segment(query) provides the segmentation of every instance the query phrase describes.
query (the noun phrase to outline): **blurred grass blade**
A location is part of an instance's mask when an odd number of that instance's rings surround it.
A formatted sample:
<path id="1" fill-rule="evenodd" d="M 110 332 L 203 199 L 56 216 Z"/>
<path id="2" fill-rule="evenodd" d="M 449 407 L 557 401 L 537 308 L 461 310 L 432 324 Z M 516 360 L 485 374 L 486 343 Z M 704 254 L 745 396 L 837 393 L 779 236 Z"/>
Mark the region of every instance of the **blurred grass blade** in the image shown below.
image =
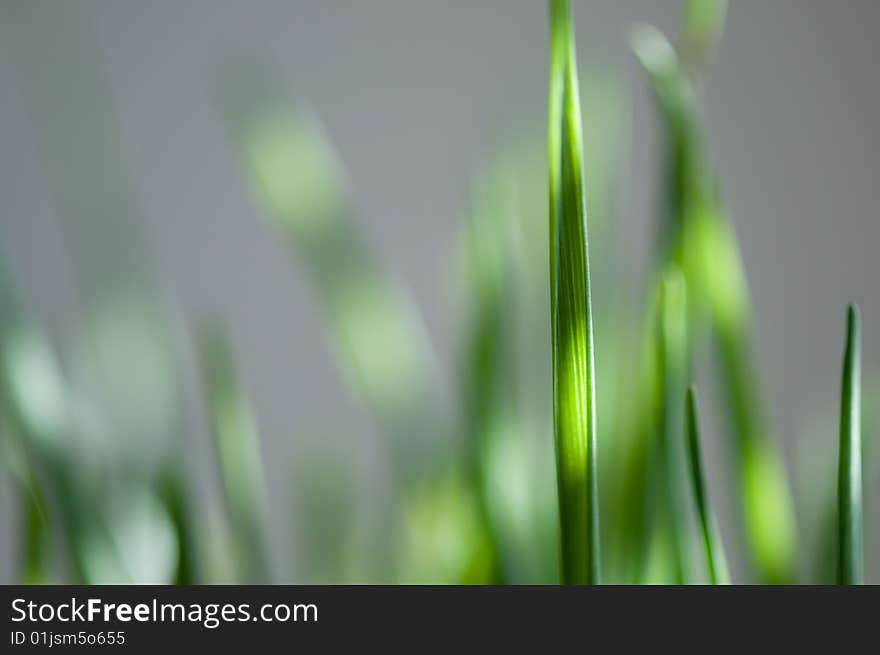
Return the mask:
<path id="1" fill-rule="evenodd" d="M 278 82 L 272 77 L 271 67 L 256 65 L 226 83 L 221 109 L 243 155 L 251 187 L 268 220 L 290 250 L 305 264 L 325 309 L 342 369 L 349 376 L 350 387 L 362 397 L 390 439 L 398 470 L 413 479 L 433 468 L 449 442 L 433 351 L 423 322 L 409 296 L 389 277 L 363 238 L 347 201 L 343 167 L 317 119 L 291 108 Z"/>
<path id="2" fill-rule="evenodd" d="M 236 556 L 242 582 L 249 584 L 264 584 L 270 580 L 266 539 L 264 534 L 266 505 L 265 486 L 260 458 L 260 447 L 255 419 L 239 385 L 235 373 L 228 344 L 223 335 L 214 329 L 200 334 L 200 348 L 204 386 L 207 391 L 221 479 L 226 498 L 228 514 L 235 540 Z"/>
<path id="3" fill-rule="evenodd" d="M 485 522 L 490 528 L 491 551 L 496 554 L 495 583 L 502 584 L 505 580 L 504 559 L 499 552 L 500 531 L 504 520 L 499 507 L 494 504 L 492 490 L 500 481 L 494 473 L 498 466 L 492 457 L 515 437 L 510 428 L 514 423 L 512 396 L 514 332 L 512 323 L 513 291 L 508 237 L 512 226 L 511 189 L 496 175 L 483 175 L 477 184 L 464 238 L 467 279 L 473 296 L 466 336 L 462 382 L 463 393 L 466 470 L 477 492 L 477 501 Z M 506 574 L 511 574 L 511 565 L 508 561 Z"/>
<path id="4" fill-rule="evenodd" d="M 84 536 L 86 529 L 77 486 L 73 482 L 72 468 L 64 456 L 64 440 L 66 433 L 65 394 L 51 349 L 43 334 L 21 318 L 16 301 L 3 271 L 0 271 L 0 406 L 6 462 L 19 482 L 28 521 L 28 534 L 23 536 L 23 554 L 28 567 L 26 580 L 33 582 L 39 568 L 47 569 L 48 564 L 36 562 L 42 556 L 39 533 L 44 527 L 62 535 L 76 583 L 91 583 L 85 562 Z M 42 528 L 37 521 L 40 513 L 46 523 Z"/>
<path id="5" fill-rule="evenodd" d="M 90 9 L 66 2 L 50 11 L 31 2 L 17 7 L 6 28 L 10 57 L 31 126 L 45 182 L 71 264 L 74 291 L 83 305 L 84 331 L 76 336 L 87 383 L 70 385 L 79 393 L 86 394 L 111 425 L 102 456 L 118 456 L 140 476 L 149 472 L 153 463 L 172 452 L 178 411 L 173 358 L 169 346 L 169 335 L 155 284 L 157 277 L 135 191 L 136 185 L 125 155 L 120 124 Z"/>
<path id="6" fill-rule="evenodd" d="M 546 131 L 538 135 L 514 136 L 480 166 L 473 178 L 469 212 L 461 230 L 457 253 L 461 294 L 468 299 L 462 366 L 463 432 L 475 483 L 487 515 L 497 553 L 497 581 L 515 584 L 551 584 L 559 582 L 559 530 L 554 453 L 546 441 L 551 428 L 550 371 L 544 367 L 550 356 L 547 280 L 548 224 L 531 220 L 534 215 L 547 211 L 546 172 Z"/>
<path id="7" fill-rule="evenodd" d="M 157 482 L 156 494 L 166 511 L 175 532 L 177 549 L 176 560 L 176 569 L 172 583 L 179 585 L 189 585 L 198 584 L 201 578 L 196 547 L 195 528 L 187 492 L 188 487 L 181 471 L 166 470 Z"/>
<path id="8" fill-rule="evenodd" d="M 33 475 L 29 475 L 21 486 L 21 499 L 25 522 L 25 526 L 22 536 L 22 549 L 21 556 L 23 577 L 22 582 L 30 585 L 51 583 L 51 564 L 49 528 L 44 496 L 37 485 Z"/>
<path id="9" fill-rule="evenodd" d="M 857 305 L 850 304 L 847 314 L 847 337 L 844 357 L 841 399 L 838 488 L 838 510 L 839 558 L 838 583 L 844 585 L 862 584 L 864 576 L 863 547 L 861 409 L 861 356 L 860 313 Z"/>
<path id="10" fill-rule="evenodd" d="M 387 437 L 392 463 L 392 480 L 381 492 L 392 496 L 447 464 L 453 453 L 449 419 L 438 368 L 426 328 L 411 298 L 388 274 L 362 235 L 346 197 L 344 169 L 324 130 L 315 118 L 292 108 L 270 66 L 246 64 L 242 74 L 224 80 L 220 109 L 242 154 L 251 189 L 273 231 L 292 254 L 305 265 L 325 311 L 333 348 L 350 389 L 361 398 Z M 385 578 L 393 574 L 394 503 L 388 498 L 375 500 L 376 515 L 368 525 L 365 548 L 371 552 L 365 558 L 376 570 L 370 574 Z"/>
<path id="11" fill-rule="evenodd" d="M 683 26 L 679 48 L 682 54 L 682 59 L 686 67 L 692 74 L 696 74 L 707 63 L 718 43 L 723 29 L 728 7 L 728 0 L 686 0 L 684 4 L 683 19 Z"/>
<path id="12" fill-rule="evenodd" d="M 838 495 L 838 477 L 839 461 L 834 461 L 833 466 L 833 474 L 828 475 L 828 483 L 821 501 L 817 503 L 815 511 L 822 516 L 817 522 L 819 536 L 812 567 L 814 584 L 835 584 L 838 579 L 839 564 Z M 880 479 L 880 466 L 870 464 L 875 462 L 876 445 L 880 429 L 880 383 L 876 380 L 868 384 L 860 384 L 861 418 L 861 458 L 863 463 L 862 498 L 871 499 Z M 815 479 L 820 473 L 811 471 L 805 476 L 811 486 L 815 484 Z M 827 439 L 828 427 L 818 422 L 812 429 L 822 428 L 822 438 Z M 870 512 L 863 526 L 864 534 L 870 534 Z M 838 414 L 834 419 L 839 429 L 840 418 Z M 839 450 L 839 441 L 833 446 Z"/>
<path id="13" fill-rule="evenodd" d="M 399 581 L 403 584 L 489 584 L 488 576 L 495 564 L 494 544 L 471 485 L 455 473 L 437 476 L 423 484 L 414 486 L 405 499 L 402 544 L 398 551 Z"/>
<path id="14" fill-rule="evenodd" d="M 647 73 L 665 124 L 669 142 L 666 212 L 662 234 L 661 265 L 671 258 L 685 273 L 689 296 L 690 333 L 697 338 L 710 318 L 718 337 L 738 476 L 740 501 L 751 558 L 766 583 L 790 583 L 795 571 L 795 519 L 785 469 L 770 432 L 756 372 L 750 330 L 750 314 L 746 279 L 734 232 L 719 202 L 700 136 L 697 99 L 692 82 L 683 71 L 676 52 L 658 29 L 645 26 L 632 32 L 632 47 Z"/>
<path id="15" fill-rule="evenodd" d="M 598 496 L 596 472 L 595 382 L 588 253 L 582 163 L 581 121 L 573 29 L 567 0 L 552 0 L 552 26 L 549 113 L 549 217 L 554 426 L 557 460 L 562 550 L 562 582 L 568 584 L 597 584 L 600 578 Z"/>
<path id="16" fill-rule="evenodd" d="M 688 388 L 686 404 L 687 439 L 690 470 L 690 476 L 694 498 L 697 509 L 706 557 L 709 580 L 710 584 L 729 584 L 730 580 L 724 551 L 715 517 L 710 505 L 703 470 L 700 440 L 700 432 L 695 390 L 692 386 Z"/>
<path id="17" fill-rule="evenodd" d="M 708 205 L 711 190 L 697 128 L 695 92 L 692 83 L 680 70 L 677 54 L 665 36 L 652 26 L 641 25 L 631 30 L 630 41 L 634 54 L 646 73 L 662 116 L 666 133 L 666 152 L 664 166 L 664 185 L 658 238 L 659 267 L 663 267 L 665 261 L 672 257 L 683 230 L 686 217 L 694 213 L 694 208 Z"/>
<path id="18" fill-rule="evenodd" d="M 685 280 L 677 268 L 673 267 L 664 275 L 661 292 L 657 346 L 658 350 L 658 366 L 660 389 L 659 400 L 660 491 L 663 497 L 662 510 L 659 517 L 670 539 L 670 552 L 672 560 L 673 583 L 684 585 L 687 581 L 687 538 L 685 532 L 683 491 L 682 486 L 684 479 L 684 418 L 680 398 L 684 395 L 688 369 L 687 344 L 687 308 Z"/>

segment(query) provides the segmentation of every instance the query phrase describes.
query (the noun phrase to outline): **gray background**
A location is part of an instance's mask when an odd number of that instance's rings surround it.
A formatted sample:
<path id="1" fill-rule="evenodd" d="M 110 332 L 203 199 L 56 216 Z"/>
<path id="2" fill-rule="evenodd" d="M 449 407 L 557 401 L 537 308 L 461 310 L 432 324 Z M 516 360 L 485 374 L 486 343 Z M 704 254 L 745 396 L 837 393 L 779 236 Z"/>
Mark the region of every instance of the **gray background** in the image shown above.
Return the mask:
<path id="1" fill-rule="evenodd" d="M 114 134 L 134 184 L 133 194 L 163 296 L 194 312 L 218 312 L 229 318 L 246 382 L 256 401 L 277 525 L 273 538 L 276 554 L 290 546 L 281 518 L 286 505 L 284 476 L 292 435 L 312 431 L 375 439 L 362 408 L 347 393 L 329 347 L 313 293 L 302 272 L 262 230 L 228 141 L 208 95 L 207 79 L 231 51 L 268 51 L 279 63 L 292 97 L 309 104 L 324 122 L 347 168 L 358 220 L 391 272 L 408 283 L 444 363 L 455 355 L 455 313 L 449 311 L 450 262 L 474 163 L 519 124 L 543 126 L 546 99 L 547 23 L 545 3 L 532 0 L 428 1 L 86 1 L 66 3 L 65 14 L 78 17 L 50 28 L 77 34 L 99 53 L 116 122 Z M 793 469 L 811 442 L 799 439 L 806 421 L 824 411 L 835 413 L 846 301 L 858 300 L 864 314 L 866 378 L 880 360 L 880 223 L 877 212 L 880 94 L 876 39 L 880 4 L 872 0 L 736 0 L 731 6 L 725 37 L 708 75 L 706 127 L 713 160 L 740 239 L 752 293 L 760 369 L 776 429 Z M 70 277 L 71 253 L 63 249 L 58 210 L 49 197 L 20 83 L 20 61 L 10 53 L 23 40 L 38 39 L 57 11 L 52 2 L 4 0 L 0 6 L 0 250 L 31 311 L 51 325 L 63 326 L 79 315 Z M 657 139 L 651 100 L 627 50 L 625 32 L 634 21 L 652 22 L 674 36 L 680 8 L 677 1 L 575 0 L 580 67 L 604 68 L 618 74 L 635 103 L 623 172 L 619 255 L 641 275 L 651 246 Z M 8 492 L 0 504 L 0 581 L 12 579 L 12 507 Z M 204 446 L 204 423 L 196 400 L 186 393 L 190 428 Z M 718 498 L 726 480 L 721 450 L 709 448 Z M 204 479 L 200 492 L 211 497 L 213 483 Z M 185 377 L 192 383 L 191 362 L 184 358 Z M 22 19 L 20 4 L 38 6 Z M 819 443 L 818 450 L 833 458 L 835 450 Z M 53 57 L 51 47 L 36 56 Z"/>

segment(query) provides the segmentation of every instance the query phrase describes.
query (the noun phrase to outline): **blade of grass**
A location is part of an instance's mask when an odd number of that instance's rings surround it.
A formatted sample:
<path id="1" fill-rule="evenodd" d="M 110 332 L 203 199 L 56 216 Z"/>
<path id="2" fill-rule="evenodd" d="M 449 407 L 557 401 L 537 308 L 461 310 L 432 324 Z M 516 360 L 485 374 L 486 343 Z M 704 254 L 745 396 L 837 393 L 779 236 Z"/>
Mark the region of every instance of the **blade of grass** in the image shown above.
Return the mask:
<path id="1" fill-rule="evenodd" d="M 352 392 L 361 399 L 387 437 L 393 476 L 380 493 L 389 496 L 374 503 L 376 515 L 368 524 L 364 549 L 371 551 L 363 558 L 373 570 L 367 575 L 384 581 L 394 574 L 395 497 L 416 482 L 450 465 L 454 444 L 438 366 L 428 333 L 410 296 L 390 276 L 365 239 L 347 198 L 344 169 L 329 139 L 317 120 L 291 107 L 282 86 L 280 74 L 264 62 L 240 62 L 245 70 L 231 76 L 226 69 L 218 89 L 218 105 L 232 137 L 240 150 L 251 189 L 274 236 L 279 236 L 288 251 L 303 263 L 315 287 L 329 326 L 330 342 Z"/>
<path id="2" fill-rule="evenodd" d="M 550 356 L 547 284 L 548 232 L 546 223 L 532 221 L 532 217 L 546 208 L 546 133 L 519 135 L 501 145 L 475 172 L 470 210 L 462 230 L 458 254 L 462 292 L 470 298 L 463 363 L 464 431 L 472 460 L 478 460 L 478 481 L 497 544 L 500 574 L 505 582 L 516 584 L 553 584 L 559 581 L 558 527 L 555 459 L 553 450 L 547 448 L 547 435 L 552 429 L 550 396 L 544 393 L 551 385 L 550 371 L 543 368 Z"/>
<path id="3" fill-rule="evenodd" d="M 10 435 L 8 422 L 0 419 L 0 475 L 7 473 L 17 493 L 20 510 L 19 517 L 17 562 L 19 567 L 16 573 L 21 584 L 32 585 L 48 584 L 52 583 L 51 533 L 45 494 L 19 439 Z"/>
<path id="4" fill-rule="evenodd" d="M 863 546 L 861 412 L 861 352 L 860 313 L 857 305 L 850 304 L 847 313 L 847 334 L 842 377 L 839 446 L 838 503 L 839 566 L 838 571 L 838 584 L 847 585 L 862 584 L 864 575 Z"/>
<path id="5" fill-rule="evenodd" d="M 573 29 L 567 0 L 552 0 L 552 23 L 548 143 L 549 159 L 549 220 L 554 424 L 560 509 L 562 582 L 568 584 L 597 584 L 600 579 L 598 500 L 596 472 L 595 379 L 588 254 L 582 163 L 581 121 Z"/>
<path id="6" fill-rule="evenodd" d="M 156 495 L 164 507 L 173 526 L 176 537 L 177 554 L 173 583 L 179 585 L 189 585 L 198 584 L 201 578 L 196 547 L 196 539 L 186 480 L 182 471 L 165 470 L 156 483 Z"/>
<path id="7" fill-rule="evenodd" d="M 445 447 L 450 443 L 435 355 L 426 329 L 412 300 L 382 266 L 362 234 L 348 201 L 343 167 L 327 135 L 314 117 L 292 108 L 272 67 L 261 62 L 253 65 L 241 64 L 246 70 L 221 84 L 218 105 L 244 160 L 250 186 L 268 224 L 293 256 L 304 263 L 325 312 L 338 359 L 353 391 L 363 399 L 390 441 L 396 469 L 409 481 L 435 469 L 440 458 L 448 456 Z"/>
<path id="8" fill-rule="evenodd" d="M 686 406 L 687 441 L 690 470 L 690 478 L 701 530 L 706 558 L 709 580 L 710 584 L 729 584 L 730 580 L 723 546 L 715 517 L 710 505 L 704 477 L 700 441 L 700 432 L 696 401 L 696 393 L 694 387 L 690 386 L 687 391 Z"/>
<path id="9" fill-rule="evenodd" d="M 85 536 L 87 532 L 79 487 L 76 483 L 73 467 L 63 454 L 64 439 L 69 437 L 60 377 L 46 339 L 32 326 L 18 319 L 17 306 L 2 276 L 0 276 L 0 392 L 0 410 L 8 449 L 18 461 L 16 474 L 20 480 L 22 493 L 35 502 L 39 499 L 46 512 L 47 527 L 60 532 L 67 548 L 74 581 L 86 584 L 92 582 L 86 564 Z M 25 558 L 36 557 L 36 545 L 29 542 L 36 534 L 25 536 Z M 35 518 L 36 505 L 32 504 L 27 513 Z M 39 485 L 39 493 L 32 495 L 37 489 L 33 484 Z"/>
<path id="10" fill-rule="evenodd" d="M 823 500 L 814 511 L 822 517 L 816 521 L 819 536 L 811 569 L 813 573 L 812 584 L 835 584 L 838 576 L 839 545 L 838 524 L 838 475 L 839 461 L 830 462 L 833 467 L 833 473 L 830 468 Z M 860 384 L 861 416 L 861 457 L 863 464 L 862 497 L 870 499 L 880 480 L 880 467 L 870 465 L 874 456 L 880 425 L 880 385 L 876 380 L 867 385 Z M 820 473 L 810 471 L 811 475 L 807 476 L 808 484 L 815 484 L 814 480 Z M 827 438 L 827 426 L 823 426 L 821 438 Z M 865 533 L 871 533 L 867 520 L 864 525 Z M 839 441 L 833 446 L 839 448 Z M 818 428 L 818 422 L 814 429 Z"/>
<path id="11" fill-rule="evenodd" d="M 258 435 L 255 420 L 238 384 L 227 342 L 218 331 L 204 331 L 200 336 L 200 348 L 204 387 L 207 391 L 212 421 L 220 474 L 226 499 L 228 514 L 235 540 L 236 556 L 241 578 L 247 584 L 265 583 L 270 581 L 266 542 L 264 534 L 266 501 Z"/>
<path id="12" fill-rule="evenodd" d="M 785 469 L 771 436 L 755 368 L 746 277 L 733 230 L 719 202 L 700 137 L 697 97 L 692 82 L 683 71 L 676 52 L 658 29 L 643 26 L 632 33 L 633 49 L 648 75 L 669 135 L 670 173 L 667 188 L 667 208 L 661 265 L 669 257 L 683 269 L 690 294 L 690 333 L 697 336 L 709 321 L 715 330 L 720 348 L 739 487 L 739 495 L 750 554 L 764 581 L 775 583 L 791 582 L 795 569 L 795 519 Z"/>
<path id="13" fill-rule="evenodd" d="M 21 500 L 25 521 L 25 526 L 22 537 L 22 552 L 20 553 L 22 565 L 22 582 L 29 585 L 50 583 L 51 579 L 49 528 L 44 497 L 33 475 L 29 473 L 21 485 Z"/>
<path id="14" fill-rule="evenodd" d="M 498 552 L 504 518 L 493 500 L 493 487 L 500 483 L 495 473 L 497 465 L 494 454 L 505 444 L 515 437 L 508 428 L 516 421 L 512 399 L 515 373 L 512 357 L 514 333 L 512 309 L 514 305 L 510 247 L 507 241 L 512 227 L 511 189 L 496 175 L 484 174 L 475 185 L 474 198 L 464 237 L 467 279 L 473 295 L 463 363 L 463 381 L 464 430 L 467 437 L 465 455 L 467 472 L 477 492 L 477 499 L 492 542 L 492 552 L 497 554 L 495 577 L 498 584 L 511 579 L 513 567 L 510 554 Z"/>
<path id="15" fill-rule="evenodd" d="M 696 75 L 707 62 L 718 43 L 722 32 L 727 12 L 728 4 L 727 0 L 687 0 L 684 4 L 682 33 L 679 48 L 682 54 L 682 59 L 689 73 Z"/>
<path id="16" fill-rule="evenodd" d="M 657 344 L 660 391 L 659 419 L 660 489 L 663 498 L 662 511 L 659 516 L 669 534 L 672 559 L 672 570 L 675 584 L 685 584 L 687 580 L 687 566 L 686 537 L 684 527 L 684 503 L 682 495 L 684 444 L 684 419 L 680 399 L 684 394 L 688 368 L 687 345 L 687 313 L 685 280 L 678 268 L 672 267 L 663 278 L 661 295 Z"/>

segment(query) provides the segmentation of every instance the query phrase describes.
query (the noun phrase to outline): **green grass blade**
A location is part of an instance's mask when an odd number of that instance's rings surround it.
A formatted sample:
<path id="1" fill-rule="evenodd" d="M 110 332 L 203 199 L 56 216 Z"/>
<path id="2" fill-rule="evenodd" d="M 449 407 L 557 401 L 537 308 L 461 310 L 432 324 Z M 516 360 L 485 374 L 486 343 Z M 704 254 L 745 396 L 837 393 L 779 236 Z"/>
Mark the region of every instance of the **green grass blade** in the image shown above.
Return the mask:
<path id="1" fill-rule="evenodd" d="M 173 579 L 173 584 L 184 585 L 199 584 L 201 580 L 199 558 L 196 546 L 196 534 L 187 482 L 183 470 L 166 470 L 156 482 L 156 494 L 166 511 L 173 527 L 176 538 L 176 568 Z"/>
<path id="2" fill-rule="evenodd" d="M 20 554 L 22 566 L 22 583 L 27 584 L 46 584 L 51 582 L 51 563 L 49 527 L 44 497 L 33 475 L 29 474 L 27 479 L 23 481 L 20 488 L 22 508 L 24 513 L 25 525 L 22 536 L 22 550 Z"/>
<path id="3" fill-rule="evenodd" d="M 513 283 L 510 248 L 507 240 L 513 227 L 510 189 L 499 180 L 500 175 L 483 175 L 475 186 L 474 199 L 463 240 L 466 259 L 466 275 L 472 296 L 463 363 L 463 427 L 467 440 L 465 452 L 465 467 L 472 484 L 478 492 L 477 497 L 484 520 L 491 528 L 492 552 L 496 554 L 495 583 L 511 580 L 511 565 L 499 551 L 501 526 L 503 518 L 491 490 L 498 484 L 495 453 L 517 436 L 510 429 L 516 420 L 512 398 L 514 368 Z"/>
<path id="4" fill-rule="evenodd" d="M 562 581 L 567 584 L 591 584 L 599 582 L 599 526 L 596 469 L 595 381 L 588 254 L 582 163 L 581 122 L 573 30 L 568 3 L 564 0 L 552 0 L 552 24 L 548 142 L 549 160 L 549 216 L 554 425 L 560 510 Z"/>
<path id="5" fill-rule="evenodd" d="M 709 580 L 711 584 L 729 584 L 730 580 L 724 551 L 716 521 L 710 505 L 704 477 L 700 441 L 700 433 L 695 390 L 692 385 L 687 392 L 686 407 L 687 441 L 691 483 L 700 525 L 706 557 Z"/>
<path id="6" fill-rule="evenodd" d="M 387 580 L 393 573 L 394 506 L 390 497 L 446 467 L 452 458 L 454 443 L 440 371 L 429 335 L 415 304 L 404 288 L 395 282 L 362 233 L 348 199 L 344 168 L 325 131 L 314 117 L 292 107 L 276 70 L 262 62 L 241 62 L 244 70 L 231 74 L 225 70 L 217 101 L 232 138 L 240 150 L 249 186 L 272 233 L 307 271 L 326 319 L 331 347 L 352 393 L 360 398 L 388 440 L 394 476 L 383 493 L 390 498 L 374 503 L 377 515 L 367 528 L 365 561 L 375 570 L 368 575 Z"/>
<path id="7" fill-rule="evenodd" d="M 270 66 L 256 65 L 226 81 L 220 109 L 241 152 L 251 189 L 274 233 L 291 254 L 305 265 L 326 315 L 335 352 L 352 391 L 361 397 L 391 442 L 396 467 L 409 482 L 435 469 L 440 458 L 448 456 L 448 421 L 433 348 L 419 312 L 409 295 L 388 274 L 362 233 L 348 201 L 344 169 L 328 137 L 315 118 L 292 107 Z"/>
<path id="8" fill-rule="evenodd" d="M 255 419 L 238 384 L 227 342 L 221 334 L 211 331 L 202 334 L 199 342 L 204 385 L 207 392 L 220 473 L 230 522 L 235 539 L 236 556 L 241 580 L 249 584 L 266 583 L 270 580 L 265 533 L 265 486 L 260 458 L 260 447 Z"/>
<path id="9" fill-rule="evenodd" d="M 812 584 L 835 584 L 838 577 L 839 561 L 838 509 L 838 480 L 837 471 L 840 462 L 831 462 L 835 471 L 829 477 L 823 500 L 817 509 L 821 516 L 817 522 L 819 537 L 811 569 L 813 573 Z M 875 379 L 872 383 L 860 385 L 861 415 L 861 457 L 863 464 L 862 497 L 870 499 L 880 480 L 880 467 L 871 465 L 874 459 L 876 445 L 880 430 L 880 385 Z M 819 474 L 811 472 L 807 479 L 810 484 L 814 484 L 814 476 Z M 863 526 L 866 532 L 870 533 L 869 520 Z M 827 430 L 823 429 L 823 435 L 827 435 Z"/>
<path id="10" fill-rule="evenodd" d="M 844 358 L 841 399 L 838 488 L 838 514 L 839 554 L 838 583 L 845 585 L 862 584 L 864 575 L 863 548 L 861 409 L 861 354 L 860 313 L 857 305 L 852 304 L 848 307 L 847 320 L 847 336 Z"/>
<path id="11" fill-rule="evenodd" d="M 661 518 L 670 540 L 670 551 L 674 584 L 685 584 L 687 580 L 687 539 L 684 527 L 684 501 L 682 496 L 684 444 L 684 418 L 680 398 L 684 395 L 688 370 L 687 319 L 686 288 L 685 281 L 680 271 L 674 267 L 663 277 L 660 305 L 657 345 L 660 392 L 659 415 L 660 489 L 663 499 Z"/>
<path id="12" fill-rule="evenodd" d="M 686 67 L 692 74 L 696 74 L 706 64 L 717 45 L 722 32 L 727 12 L 728 4 L 727 0 L 688 0 L 684 3 L 683 26 L 679 49 L 682 53 L 682 58 Z"/>
<path id="13" fill-rule="evenodd" d="M 773 442 L 760 389 L 752 348 L 747 282 L 733 228 L 721 206 L 702 145 L 697 98 L 693 82 L 684 71 L 678 55 L 663 34 L 651 27 L 640 27 L 632 35 L 633 48 L 648 77 L 655 94 L 669 139 L 669 171 L 661 264 L 671 258 L 685 273 L 689 294 L 690 330 L 697 336 L 710 321 L 718 337 L 739 488 L 739 494 L 750 554 L 764 582 L 790 583 L 796 569 L 794 512 L 782 459 Z"/>

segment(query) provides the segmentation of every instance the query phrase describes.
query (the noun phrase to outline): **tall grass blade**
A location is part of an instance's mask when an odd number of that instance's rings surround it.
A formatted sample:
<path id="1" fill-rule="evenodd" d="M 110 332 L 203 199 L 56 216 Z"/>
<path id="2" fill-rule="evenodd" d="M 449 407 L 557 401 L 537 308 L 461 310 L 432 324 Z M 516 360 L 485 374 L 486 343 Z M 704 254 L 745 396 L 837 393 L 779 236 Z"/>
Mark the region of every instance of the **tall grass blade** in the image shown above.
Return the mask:
<path id="1" fill-rule="evenodd" d="M 560 510 L 562 582 L 568 584 L 596 584 L 600 579 L 598 496 L 596 470 L 596 413 L 594 361 L 587 236 L 583 180 L 581 122 L 573 29 L 567 0 L 552 0 L 552 21 L 548 144 L 549 158 L 549 216 L 554 425 Z"/>
<path id="2" fill-rule="evenodd" d="M 513 292 L 509 246 L 506 238 L 512 228 L 510 193 L 499 181 L 486 175 L 478 182 L 464 238 L 467 277 L 473 297 L 466 335 L 462 382 L 464 431 L 467 436 L 465 463 L 467 474 L 476 490 L 481 512 L 489 526 L 494 552 L 498 553 L 499 535 L 505 518 L 494 500 L 493 488 L 499 483 L 497 453 L 515 439 L 512 394 L 514 331 L 512 323 Z M 504 580 L 504 560 L 511 560 L 499 554 L 496 573 L 499 584 Z M 506 574 L 510 576 L 512 566 L 508 561 Z"/>
<path id="3" fill-rule="evenodd" d="M 434 469 L 448 440 L 433 350 L 425 326 L 408 294 L 393 281 L 369 247 L 349 205 L 343 167 L 327 135 L 314 117 L 292 108 L 269 65 L 243 65 L 247 70 L 223 84 L 220 108 L 243 157 L 249 184 L 268 222 L 290 252 L 305 265 L 325 311 L 338 358 L 353 391 L 362 398 L 391 442 L 396 469 L 412 480 Z"/>
<path id="4" fill-rule="evenodd" d="M 838 498 L 838 477 L 839 461 L 831 462 L 834 470 L 829 475 L 823 499 L 817 506 L 816 510 L 821 516 L 816 522 L 819 536 L 811 569 L 813 575 L 812 584 L 835 584 L 838 578 L 839 563 Z M 861 416 L 861 458 L 863 463 L 862 498 L 870 499 L 880 480 L 880 466 L 872 466 L 880 427 L 880 384 L 876 380 L 868 384 L 860 384 Z M 864 531 L 870 535 L 870 518 L 864 524 Z M 814 484 L 814 476 L 819 474 L 811 471 L 808 484 Z M 822 429 L 823 438 L 827 438 L 827 429 Z M 836 416 L 838 427 L 840 417 Z M 839 448 L 839 442 L 833 446 Z"/>
<path id="5" fill-rule="evenodd" d="M 29 322 L 23 319 L 16 299 L 4 271 L 0 271 L 0 417 L 5 455 L 4 465 L 11 470 L 19 484 L 27 518 L 27 534 L 23 536 L 23 556 L 27 565 L 25 581 L 32 583 L 43 577 L 37 570 L 47 571 L 48 563 L 37 563 L 46 553 L 39 542 L 50 529 L 54 536 L 61 536 L 68 551 L 73 580 L 82 583 L 93 582 L 88 572 L 85 542 L 86 525 L 73 469 L 64 453 L 65 441 L 69 434 L 66 410 L 66 389 L 61 381 L 58 367 L 47 338 Z"/>
<path id="6" fill-rule="evenodd" d="M 176 569 L 173 574 L 173 583 L 180 585 L 191 585 L 200 583 L 201 579 L 199 560 L 196 545 L 196 538 L 192 513 L 189 501 L 188 486 L 181 470 L 166 470 L 156 483 L 156 496 L 163 506 L 173 527 L 176 538 Z"/>
<path id="7" fill-rule="evenodd" d="M 703 470 L 700 440 L 700 431 L 696 400 L 696 393 L 694 387 L 690 386 L 687 392 L 686 407 L 687 441 L 691 484 L 698 515 L 706 559 L 709 580 L 710 584 L 730 584 L 730 579 L 724 550 L 716 520 L 709 501 Z"/>
<path id="8" fill-rule="evenodd" d="M 22 534 L 21 568 L 23 576 L 22 583 L 27 584 L 46 584 L 51 582 L 51 567 L 49 527 L 45 501 L 44 497 L 33 475 L 28 475 L 21 486 L 21 501 L 24 517 L 24 528 Z"/>
<path id="9" fill-rule="evenodd" d="M 683 490 L 684 472 L 684 418 L 680 398 L 684 395 L 688 373 L 687 336 L 687 306 L 685 281 L 680 271 L 673 267 L 663 278 L 661 291 L 657 345 L 658 349 L 659 397 L 659 425 L 660 483 L 659 488 L 663 501 L 659 516 L 669 540 L 673 578 L 674 584 L 685 584 L 687 580 L 687 537 L 685 531 Z"/>
<path id="10" fill-rule="evenodd" d="M 669 172 L 661 265 L 670 259 L 684 270 L 689 294 L 690 333 L 697 337 L 710 322 L 718 338 L 739 487 L 739 494 L 750 555 L 764 581 L 774 583 L 790 582 L 795 572 L 795 518 L 785 469 L 771 436 L 757 377 L 751 340 L 749 300 L 746 279 L 734 232 L 720 203 L 702 145 L 694 85 L 683 70 L 679 57 L 666 38 L 653 27 L 640 27 L 632 35 L 633 49 L 646 71 L 660 108 L 669 138 Z"/>
<path id="11" fill-rule="evenodd" d="M 550 395 L 551 374 L 544 366 L 550 357 L 546 271 L 548 267 L 548 232 L 546 223 L 532 221 L 532 217 L 547 210 L 546 173 L 546 132 L 512 137 L 475 171 L 469 214 L 462 227 L 458 252 L 462 290 L 470 300 L 465 327 L 462 392 L 467 450 L 497 546 L 500 580 L 515 584 L 550 584 L 559 582 L 559 530 L 554 452 L 546 442 L 553 425 Z"/>
<path id="12" fill-rule="evenodd" d="M 862 494 L 861 394 L 861 340 L 860 313 L 857 305 L 850 304 L 847 314 L 847 335 L 843 366 L 841 398 L 838 487 L 838 514 L 839 556 L 838 583 L 844 585 L 862 584 L 864 580 Z"/>
<path id="13" fill-rule="evenodd" d="M 228 514 L 235 540 L 236 556 L 241 580 L 249 584 L 267 583 L 270 579 L 265 534 L 265 513 L 266 503 L 262 464 L 260 460 L 260 447 L 255 419 L 238 383 L 227 341 L 217 331 L 206 331 L 200 335 L 200 348 L 204 387 L 207 391 L 221 479 L 226 499 Z"/>
<path id="14" fill-rule="evenodd" d="M 684 4 L 683 19 L 683 25 L 679 49 L 682 54 L 683 63 L 689 72 L 694 76 L 706 64 L 718 43 L 723 29 L 728 7 L 728 0 L 686 0 Z"/>

